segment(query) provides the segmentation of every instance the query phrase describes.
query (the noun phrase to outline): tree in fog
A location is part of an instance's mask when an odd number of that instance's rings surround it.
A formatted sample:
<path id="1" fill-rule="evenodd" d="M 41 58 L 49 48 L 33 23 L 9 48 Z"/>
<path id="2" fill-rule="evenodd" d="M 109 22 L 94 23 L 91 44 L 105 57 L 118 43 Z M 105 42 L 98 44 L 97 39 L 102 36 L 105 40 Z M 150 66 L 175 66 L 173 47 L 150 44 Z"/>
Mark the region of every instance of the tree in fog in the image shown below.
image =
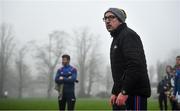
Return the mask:
<path id="1" fill-rule="evenodd" d="M 149 71 L 148 75 L 149 74 L 150 81 L 152 82 L 153 79 L 155 75 L 155 69 L 153 65 L 151 65 L 148 70 Z"/>
<path id="2" fill-rule="evenodd" d="M 88 78 L 87 76 L 88 81 L 87 92 L 87 96 L 90 96 L 91 94 L 93 83 L 97 82 L 98 79 L 101 72 L 100 73 L 100 69 L 99 65 L 100 66 L 99 64 L 101 64 L 100 62 L 101 56 L 98 49 L 99 49 L 99 46 L 98 41 L 93 41 L 94 43 L 92 46 L 92 48 L 89 53 L 90 53 L 89 56 L 87 64 L 87 68 L 86 72 L 87 70 L 87 74 Z"/>
<path id="3" fill-rule="evenodd" d="M 156 65 L 157 71 L 157 80 L 158 82 L 161 81 L 166 74 L 165 70 L 166 66 L 166 64 L 167 63 L 158 61 Z"/>
<path id="4" fill-rule="evenodd" d="M 25 56 L 27 52 L 28 51 L 26 46 L 23 47 L 16 52 L 17 56 L 16 54 L 16 59 L 15 64 L 16 62 L 16 67 L 19 77 L 18 93 L 18 97 L 21 98 L 22 98 L 23 88 L 27 85 L 25 85 L 30 78 L 27 76 L 29 72 L 29 68 L 25 63 L 25 59 L 24 61 L 25 57 Z"/>
<path id="5" fill-rule="evenodd" d="M 160 81 L 160 78 L 163 78 L 161 76 L 165 75 L 161 73 L 164 73 L 159 70 L 161 70 L 160 65 L 160 63 L 158 63 L 157 68 L 158 66 L 157 71 L 153 65 L 149 66 L 148 71 L 149 76 L 150 80 L 151 87 L 157 87 L 157 82 L 158 81 L 154 80 L 154 78 L 156 75 L 156 70 L 159 74 L 158 77 Z"/>
<path id="6" fill-rule="evenodd" d="M 180 49 L 176 49 L 172 50 L 169 54 L 168 59 L 167 57 L 166 62 L 169 64 L 167 65 L 172 65 L 170 66 L 174 67 L 176 62 L 176 57 L 180 55 Z"/>
<path id="7" fill-rule="evenodd" d="M 173 68 L 175 66 L 176 56 L 180 55 L 180 49 L 175 49 L 171 51 L 168 56 L 165 60 L 165 61 L 162 62 L 158 61 L 156 65 L 157 73 L 158 75 L 157 76 L 159 82 L 166 74 L 166 68 L 165 70 L 166 66 L 167 65 L 171 65 Z"/>
<path id="8" fill-rule="evenodd" d="M 106 81 L 105 86 L 106 84 L 106 93 L 107 95 L 111 94 L 112 87 L 113 83 L 112 75 L 110 66 L 109 64 L 106 68 L 106 76 L 105 77 Z"/>
<path id="9" fill-rule="evenodd" d="M 4 88 L 5 77 L 7 73 L 7 71 L 9 67 L 8 68 L 9 64 L 8 66 L 10 60 L 15 46 L 14 41 L 14 36 L 12 31 L 12 27 L 10 25 L 3 23 L 5 24 L 1 24 L 0 27 L 0 97 L 2 97 L 3 96 Z"/>
<path id="10" fill-rule="evenodd" d="M 41 74 L 39 78 L 41 80 L 45 82 L 43 83 L 47 83 L 47 97 L 50 98 L 54 82 L 53 77 L 54 73 L 56 73 L 55 70 L 56 67 L 59 62 L 59 60 L 63 52 L 64 48 L 64 41 L 67 36 L 67 34 L 65 32 L 61 31 L 53 31 L 49 36 L 49 44 L 46 44 L 42 46 L 37 46 L 36 48 L 37 50 L 35 58 L 37 59 L 37 69 L 40 74 Z"/>
<path id="11" fill-rule="evenodd" d="M 96 59 L 93 55 L 90 61 L 89 62 L 89 66 L 88 64 L 89 67 L 87 71 L 89 71 L 85 73 L 89 74 L 87 76 L 88 81 L 87 86 L 88 84 L 87 91 L 87 96 L 90 96 L 92 88 L 92 86 L 95 81 L 95 75 L 96 77 L 99 72 L 97 72 L 96 68 L 99 68 L 97 67 L 98 65 L 98 64 Z"/>
<path id="12" fill-rule="evenodd" d="M 104 74 L 100 76 L 102 77 L 99 77 L 98 84 L 98 85 L 102 87 L 100 91 L 96 94 L 96 96 L 102 98 L 106 98 L 110 96 L 111 95 L 112 85 L 113 87 L 113 82 L 111 70 L 110 64 L 109 64 L 105 63 L 107 64 L 101 65 L 102 67 L 101 66 L 101 71 L 104 71 L 102 73 Z"/>
<path id="13" fill-rule="evenodd" d="M 84 28 L 84 29 L 74 33 L 76 51 L 77 61 L 77 66 L 79 71 L 79 75 L 78 75 L 80 79 L 79 90 L 79 94 L 77 94 L 81 97 L 84 97 L 90 94 L 92 85 L 96 76 L 93 75 L 97 75 L 98 71 L 97 72 L 98 68 L 97 65 L 99 61 L 98 62 L 97 56 L 99 59 L 99 55 L 96 54 L 99 54 L 95 52 L 99 51 L 98 49 L 98 39 L 94 39 L 97 37 L 90 33 L 88 29 Z M 87 83 L 87 90 L 85 87 Z M 85 93 L 87 92 L 88 94 Z M 89 76 L 88 74 L 89 72 Z"/>

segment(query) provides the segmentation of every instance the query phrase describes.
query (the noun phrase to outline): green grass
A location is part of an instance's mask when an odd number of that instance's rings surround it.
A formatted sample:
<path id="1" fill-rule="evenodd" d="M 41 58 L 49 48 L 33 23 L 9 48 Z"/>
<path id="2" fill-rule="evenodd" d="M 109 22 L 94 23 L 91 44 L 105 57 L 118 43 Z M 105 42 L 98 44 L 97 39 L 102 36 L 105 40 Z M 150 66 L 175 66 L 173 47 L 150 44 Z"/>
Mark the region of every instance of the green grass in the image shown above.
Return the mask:
<path id="1" fill-rule="evenodd" d="M 37 99 L 1 99 L 0 102 L 0 110 L 58 110 L 58 104 L 56 99 L 39 99 L 35 98 Z M 76 105 L 75 109 L 78 110 L 111 110 L 111 108 L 108 103 L 108 99 L 77 99 Z M 158 102 L 157 100 L 149 99 L 148 102 L 148 109 L 151 110 L 157 110 L 159 109 Z M 170 109 L 170 105 L 169 108 L 167 109 Z"/>

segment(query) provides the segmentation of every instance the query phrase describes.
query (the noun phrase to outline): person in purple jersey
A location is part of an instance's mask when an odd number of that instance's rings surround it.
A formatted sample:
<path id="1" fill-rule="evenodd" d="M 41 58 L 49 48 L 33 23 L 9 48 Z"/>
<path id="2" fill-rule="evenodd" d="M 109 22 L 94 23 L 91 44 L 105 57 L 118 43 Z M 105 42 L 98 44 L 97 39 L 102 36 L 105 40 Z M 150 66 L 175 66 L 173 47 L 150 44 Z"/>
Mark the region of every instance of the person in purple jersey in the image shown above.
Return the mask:
<path id="1" fill-rule="evenodd" d="M 175 80 L 174 85 L 175 83 L 174 92 L 174 99 L 175 99 L 177 103 L 176 106 L 176 110 L 180 110 L 180 56 L 177 56 L 176 59 L 175 72 L 176 70 Z"/>
<path id="2" fill-rule="evenodd" d="M 77 72 L 76 68 L 72 67 L 70 64 L 70 56 L 68 55 L 63 55 L 62 58 L 62 63 L 63 67 L 59 69 L 58 69 L 55 79 L 55 83 L 57 84 L 56 87 L 57 92 L 58 90 L 59 96 L 58 98 L 59 106 L 60 111 L 64 111 L 66 107 L 66 103 L 67 105 L 67 109 L 71 111 L 72 110 L 74 110 L 75 102 L 76 102 L 75 93 L 75 82 L 77 82 Z"/>

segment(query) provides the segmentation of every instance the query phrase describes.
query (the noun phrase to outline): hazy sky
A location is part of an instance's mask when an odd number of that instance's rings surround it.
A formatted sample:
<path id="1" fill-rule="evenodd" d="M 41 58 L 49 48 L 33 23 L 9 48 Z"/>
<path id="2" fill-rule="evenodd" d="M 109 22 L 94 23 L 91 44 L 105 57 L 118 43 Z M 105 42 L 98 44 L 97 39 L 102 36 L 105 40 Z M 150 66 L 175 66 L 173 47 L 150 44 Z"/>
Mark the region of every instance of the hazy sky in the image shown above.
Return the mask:
<path id="1" fill-rule="evenodd" d="M 102 20 L 104 12 L 110 7 L 114 7 L 123 8 L 127 14 L 127 18 L 126 22 L 128 26 L 137 32 L 140 36 L 143 42 L 144 47 L 148 64 L 155 64 L 157 60 L 162 59 L 160 60 L 166 59 L 168 55 L 173 49 L 180 48 L 180 0 L 50 0 L 0 0 L 0 22 L 4 22 L 12 24 L 13 26 L 16 38 L 22 43 L 32 40 L 36 40 L 40 42 L 48 41 L 48 35 L 54 30 L 63 30 L 71 33 L 75 29 L 79 29 L 82 27 L 89 27 L 90 31 L 96 34 L 101 36 L 101 40 L 100 44 L 103 46 L 102 51 L 105 56 L 109 62 L 109 50 L 110 44 L 112 39 L 109 34 L 106 30 L 104 24 Z"/>

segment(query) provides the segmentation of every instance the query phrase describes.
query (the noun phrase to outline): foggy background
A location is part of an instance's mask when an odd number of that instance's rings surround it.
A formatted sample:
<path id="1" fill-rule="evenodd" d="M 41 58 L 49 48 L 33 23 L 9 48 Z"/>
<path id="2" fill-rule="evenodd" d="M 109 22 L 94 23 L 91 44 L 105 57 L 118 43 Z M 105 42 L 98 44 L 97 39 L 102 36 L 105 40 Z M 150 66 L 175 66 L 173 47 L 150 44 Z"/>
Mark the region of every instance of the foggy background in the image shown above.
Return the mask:
<path id="1" fill-rule="evenodd" d="M 121 8 L 125 10 L 127 14 L 127 18 L 126 22 L 128 26 L 137 32 L 141 38 L 144 46 L 152 89 L 153 96 L 156 96 L 156 90 L 157 82 L 165 76 L 165 66 L 168 64 L 175 66 L 175 57 L 180 54 L 180 0 L 110 0 L 46 0 L 0 0 L 0 80 L 0 97 L 3 97 L 3 92 L 8 91 L 8 97 L 17 97 L 21 98 L 32 97 L 56 97 L 57 93 L 54 89 L 54 79 L 57 69 L 61 67 L 61 54 L 70 54 L 71 58 L 71 64 L 78 69 L 78 80 L 80 81 L 76 86 L 76 95 L 79 97 L 109 97 L 111 93 L 112 81 L 109 57 L 110 46 L 112 39 L 110 35 L 106 30 L 103 20 L 102 20 L 104 13 L 108 8 L 113 7 Z"/>

